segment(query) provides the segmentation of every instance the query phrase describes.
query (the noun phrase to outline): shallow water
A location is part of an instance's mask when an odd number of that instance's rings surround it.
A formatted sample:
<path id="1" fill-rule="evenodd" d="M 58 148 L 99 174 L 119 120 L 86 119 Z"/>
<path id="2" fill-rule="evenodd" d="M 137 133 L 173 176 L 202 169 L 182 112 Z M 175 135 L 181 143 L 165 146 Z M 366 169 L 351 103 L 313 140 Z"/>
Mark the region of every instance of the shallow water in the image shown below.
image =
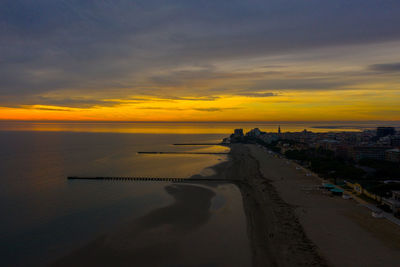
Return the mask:
<path id="1" fill-rule="evenodd" d="M 178 135 L 166 134 L 139 134 L 28 131 L 2 131 L 0 135 L 0 212 L 2 216 L 0 223 L 0 255 L 5 266 L 35 266 L 50 262 L 69 253 L 73 249 L 83 246 L 99 236 L 144 216 L 154 210 L 172 205 L 175 197 L 165 190 L 172 183 L 162 182 L 85 181 L 70 181 L 65 178 L 70 175 L 87 176 L 152 176 L 187 177 L 199 173 L 206 175 L 213 173 L 208 167 L 226 160 L 226 155 L 147 155 L 137 154 L 138 151 L 152 151 L 227 152 L 227 148 L 219 146 L 172 146 L 173 143 L 205 142 L 214 143 L 220 140 L 225 135 L 209 134 L 182 134 Z M 249 256 L 244 217 L 240 193 L 232 184 L 218 187 L 208 187 L 214 194 L 208 220 L 186 235 L 195 235 L 200 231 L 202 236 L 210 238 L 211 242 L 217 244 L 221 241 L 212 242 L 216 230 L 209 225 L 215 224 L 221 228 L 226 223 L 233 224 L 232 229 L 220 234 L 223 236 L 238 235 L 237 243 L 232 244 L 232 249 L 243 251 L 240 261 L 249 261 Z M 214 253 L 223 255 L 223 246 L 219 246 Z M 214 263 L 220 261 L 223 257 L 213 259 Z M 191 243 L 199 245 L 200 239 Z M 191 244 L 186 238 L 183 242 Z"/>

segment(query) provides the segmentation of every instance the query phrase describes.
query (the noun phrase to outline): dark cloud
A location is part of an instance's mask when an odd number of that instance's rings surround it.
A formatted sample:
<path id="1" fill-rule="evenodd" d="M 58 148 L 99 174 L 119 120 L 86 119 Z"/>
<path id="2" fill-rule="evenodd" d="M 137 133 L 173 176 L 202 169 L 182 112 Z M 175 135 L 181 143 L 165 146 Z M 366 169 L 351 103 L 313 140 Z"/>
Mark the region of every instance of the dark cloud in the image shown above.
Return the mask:
<path id="1" fill-rule="evenodd" d="M 77 111 L 73 109 L 59 108 L 49 108 L 41 107 L 27 106 L 21 105 L 23 106 L 18 106 L 18 108 L 27 109 L 41 110 L 50 111 L 64 111 L 62 112 L 68 111 L 66 112 Z"/>
<path id="2" fill-rule="evenodd" d="M 218 112 L 228 110 L 234 110 L 241 109 L 240 107 L 224 108 L 213 107 L 207 108 L 184 108 L 166 107 L 153 107 L 150 106 L 146 107 L 137 107 L 137 109 L 154 110 L 172 110 L 177 111 L 175 110 L 182 111 L 186 111 L 191 110 L 205 112 Z"/>
<path id="3" fill-rule="evenodd" d="M 61 107 L 60 109 L 66 108 L 68 109 L 79 108 L 83 109 L 96 107 L 103 106 L 109 106 L 107 107 L 118 106 L 124 103 L 117 100 L 116 101 L 96 99 L 70 98 L 66 97 L 60 98 L 55 98 L 39 96 L 35 96 L 27 95 L 29 96 L 16 97 L 12 96 L 4 97 L 3 95 L 3 100 L 0 106 L 5 107 L 18 107 L 29 108 L 34 105 L 53 106 Z M 133 100 L 128 103 L 141 103 L 141 101 L 133 101 Z"/>
<path id="4" fill-rule="evenodd" d="M 374 64 L 369 66 L 368 69 L 375 71 L 384 72 L 400 72 L 400 63 L 388 63 L 384 64 Z"/>
<path id="5" fill-rule="evenodd" d="M 297 1 L 282 0 L 220 1 L 174 0 L 169 1 L 155 0 L 113 0 L 91 1 L 69 0 L 62 1 L 46 0 L 5 0 L 0 2 L 0 106 L 9 96 L 15 96 L 22 100 L 32 98 L 31 102 L 39 101 L 34 96 L 61 90 L 75 90 L 74 94 L 88 94 L 102 92 L 120 97 L 132 95 L 167 95 L 159 87 L 167 86 L 184 88 L 176 96 L 195 95 L 196 89 L 187 85 L 187 81 L 229 79 L 229 74 L 219 72 L 212 68 L 217 61 L 282 54 L 330 46 L 374 43 L 400 39 L 400 1 L 388 0 L 379 2 L 375 0 Z M 194 72 L 171 72 L 178 66 L 209 66 Z M 300 87 L 331 87 L 335 82 L 324 83 L 307 80 Z M 291 84 L 279 86 L 284 81 L 271 81 L 270 86 L 278 88 L 290 88 Z M 82 101 L 83 106 L 93 104 Z M 75 105 L 79 106 L 79 101 L 75 101 Z"/>
<path id="6" fill-rule="evenodd" d="M 1 107 L 9 107 L 30 108 L 35 105 L 52 106 L 57 106 L 61 108 L 79 108 L 84 109 L 98 107 L 111 107 L 129 104 L 129 105 L 136 104 L 159 102 L 191 101 L 214 101 L 220 98 L 216 96 L 198 96 L 200 97 L 193 96 L 189 97 L 169 96 L 160 96 L 148 95 L 141 97 L 128 97 L 121 99 L 81 98 L 77 97 L 73 98 L 69 97 L 46 97 L 38 95 L 6 96 L 2 95 L 0 99 L 4 100 L 0 104 Z M 158 109 L 153 107 L 141 107 L 141 109 Z"/>
<path id="7" fill-rule="evenodd" d="M 136 107 L 136 109 L 151 110 L 172 110 L 177 111 L 175 110 L 181 111 L 188 110 L 183 108 L 167 107 L 150 107 L 152 106 L 145 107 L 141 106 L 143 107 Z"/>
<path id="8" fill-rule="evenodd" d="M 246 96 L 251 97 L 268 97 L 277 96 L 278 94 L 270 92 L 248 92 L 246 93 L 239 93 L 238 95 Z"/>
<path id="9" fill-rule="evenodd" d="M 213 107 L 209 108 L 194 108 L 193 110 L 199 111 L 210 112 L 217 112 L 229 110 L 235 110 L 240 109 L 239 107 L 227 108 L 222 108 Z"/>
<path id="10" fill-rule="evenodd" d="M 215 96 L 196 96 L 188 97 L 168 96 L 160 96 L 160 99 L 167 100 L 171 100 L 188 101 L 214 101 L 220 98 L 221 97 Z"/>
<path id="11" fill-rule="evenodd" d="M 298 77 L 286 78 L 287 77 L 268 79 L 255 81 L 251 87 L 249 87 L 248 91 L 259 90 L 279 90 L 283 89 L 294 90 L 323 90 L 342 89 L 346 86 L 352 85 L 357 82 L 359 82 L 359 79 L 351 80 L 346 79 L 346 77 L 340 76 L 333 72 L 329 77 L 321 78 Z M 339 76 L 342 79 L 338 79 Z"/>

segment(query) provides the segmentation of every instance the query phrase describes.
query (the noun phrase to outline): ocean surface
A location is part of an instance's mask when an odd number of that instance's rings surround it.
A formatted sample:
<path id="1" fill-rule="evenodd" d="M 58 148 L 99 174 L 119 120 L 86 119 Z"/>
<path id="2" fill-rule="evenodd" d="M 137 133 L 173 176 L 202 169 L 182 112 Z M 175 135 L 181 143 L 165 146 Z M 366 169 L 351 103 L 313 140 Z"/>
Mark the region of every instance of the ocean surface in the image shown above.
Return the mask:
<path id="1" fill-rule="evenodd" d="M 131 123 L 93 122 L 88 123 L 82 122 L 65 122 L 61 123 L 51 122 L 24 122 L 0 121 L 0 131 L 47 131 L 86 132 L 99 132 L 122 133 L 167 134 L 222 134 L 227 135 L 233 132 L 234 128 L 243 128 L 245 132 L 256 127 L 268 132 L 276 132 L 280 125 L 282 132 L 293 131 L 301 131 L 305 129 L 315 132 L 340 131 L 359 131 L 367 129 L 373 129 L 379 126 L 387 126 L 400 127 L 400 121 L 385 122 L 379 121 L 351 122 L 203 122 L 191 123 L 187 122 L 175 123 L 162 122 L 158 123 L 154 122 Z"/>
<path id="2" fill-rule="evenodd" d="M 175 143 L 215 143 L 220 141 L 236 128 L 250 129 L 256 127 L 266 131 L 276 131 L 277 127 L 275 123 L 101 123 L 64 123 L 0 122 L 0 255 L 3 266 L 42 266 L 68 254 L 72 251 L 107 233 L 125 225 L 156 210 L 173 204 L 174 198 L 167 189 L 173 184 L 168 182 L 143 182 L 67 180 L 67 176 L 142 176 L 165 177 L 189 177 L 195 174 L 210 175 L 214 172 L 209 167 L 226 160 L 226 155 L 164 154 L 137 154 L 138 151 L 205 152 L 228 152 L 228 148 L 220 146 L 174 146 Z M 217 267 L 224 257 L 235 263 L 250 264 L 251 256 L 250 247 L 246 232 L 246 221 L 241 201 L 240 191 L 233 185 L 226 184 L 217 186 L 193 185 L 205 188 L 213 194 L 207 217 L 190 229 L 190 236 L 196 237 L 188 245 L 198 248 L 202 253 L 192 255 L 186 258 L 186 264 L 205 263 Z M 306 128 L 314 131 L 347 130 L 358 130 L 377 126 L 372 124 L 359 125 L 327 124 L 313 125 L 309 123 L 287 124 L 281 123 L 282 131 L 297 131 Z M 208 258 L 201 258 L 208 254 Z"/>

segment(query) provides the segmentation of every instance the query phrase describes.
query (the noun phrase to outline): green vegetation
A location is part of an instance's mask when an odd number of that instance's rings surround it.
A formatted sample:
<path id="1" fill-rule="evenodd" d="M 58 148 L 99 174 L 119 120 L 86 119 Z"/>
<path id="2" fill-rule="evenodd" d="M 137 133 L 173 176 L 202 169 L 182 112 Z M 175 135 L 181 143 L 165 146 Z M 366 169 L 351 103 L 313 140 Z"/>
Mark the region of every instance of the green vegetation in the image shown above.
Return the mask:
<path id="1" fill-rule="evenodd" d="M 334 159 L 330 159 L 312 158 L 311 161 L 311 169 L 315 172 L 323 176 L 328 178 L 353 179 L 362 179 L 365 173 L 363 170 L 356 167 L 343 161 L 338 160 Z"/>
<path id="2" fill-rule="evenodd" d="M 377 201 L 368 197 L 367 196 L 362 194 L 363 195 L 358 195 L 357 197 L 371 204 L 375 205 L 379 205 L 380 203 Z"/>
<path id="3" fill-rule="evenodd" d="M 355 180 L 361 180 L 365 179 L 372 180 L 395 179 L 400 179 L 400 165 L 391 162 L 366 159 L 360 160 L 359 165 L 371 168 L 376 171 L 368 174 L 362 169 L 355 166 L 351 160 L 346 160 L 336 157 L 333 151 L 324 149 L 320 147 L 316 149 L 293 149 L 289 150 L 284 153 L 287 158 L 299 161 L 301 164 L 309 166 L 310 169 L 322 177 L 333 179 L 336 181 L 352 179 Z M 280 153 L 282 145 L 287 145 L 290 147 L 301 147 L 306 144 L 291 140 L 281 140 L 267 143 L 255 137 L 244 136 L 237 142 L 259 144 L 275 152 Z"/>
<path id="4" fill-rule="evenodd" d="M 391 191 L 396 190 L 400 190 L 400 183 L 390 183 L 386 184 L 382 183 L 368 189 L 370 192 L 383 197 L 390 197 Z"/>
<path id="5" fill-rule="evenodd" d="M 372 178 L 380 180 L 383 179 L 399 179 L 400 177 L 400 165 L 392 162 L 384 161 L 369 159 L 361 159 L 359 163 L 360 165 L 369 167 L 375 169 L 375 171 L 372 175 Z"/>
<path id="6" fill-rule="evenodd" d="M 285 152 L 285 155 L 287 158 L 302 161 L 308 161 L 310 158 L 307 152 L 307 150 L 290 150 Z"/>
<path id="7" fill-rule="evenodd" d="M 363 170 L 356 167 L 349 163 L 339 159 L 335 158 L 334 154 L 332 151 L 319 148 L 320 149 L 289 150 L 284 153 L 287 158 L 309 163 L 311 170 L 317 173 L 323 177 L 337 179 L 358 179 L 362 178 L 366 174 Z"/>

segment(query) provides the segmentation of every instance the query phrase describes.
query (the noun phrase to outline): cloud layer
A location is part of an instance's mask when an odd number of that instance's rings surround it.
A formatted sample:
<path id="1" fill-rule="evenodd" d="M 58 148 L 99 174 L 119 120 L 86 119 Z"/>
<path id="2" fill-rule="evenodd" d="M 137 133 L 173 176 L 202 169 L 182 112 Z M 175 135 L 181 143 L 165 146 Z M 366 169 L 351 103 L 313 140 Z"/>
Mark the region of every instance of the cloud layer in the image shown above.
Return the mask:
<path id="1" fill-rule="evenodd" d="M 4 0 L 0 4 L 0 107 L 19 107 L 39 105 L 55 106 L 62 110 L 69 108 L 113 107 L 122 105 L 140 103 L 151 104 L 155 101 L 214 101 L 226 96 L 233 97 L 269 98 L 281 95 L 288 91 L 323 91 L 379 88 L 399 90 L 400 79 L 395 77 L 392 73 L 400 71 L 399 59 L 400 27 L 400 2 L 396 0 L 380 2 L 373 0 L 301 1 L 279 0 L 224 1 L 174 0 L 169 1 L 153 0 L 138 1 L 120 0 L 81 1 L 75 0 L 56 1 L 52 0 Z M 199 107 L 193 110 L 208 112 L 227 110 L 226 108 Z"/>

